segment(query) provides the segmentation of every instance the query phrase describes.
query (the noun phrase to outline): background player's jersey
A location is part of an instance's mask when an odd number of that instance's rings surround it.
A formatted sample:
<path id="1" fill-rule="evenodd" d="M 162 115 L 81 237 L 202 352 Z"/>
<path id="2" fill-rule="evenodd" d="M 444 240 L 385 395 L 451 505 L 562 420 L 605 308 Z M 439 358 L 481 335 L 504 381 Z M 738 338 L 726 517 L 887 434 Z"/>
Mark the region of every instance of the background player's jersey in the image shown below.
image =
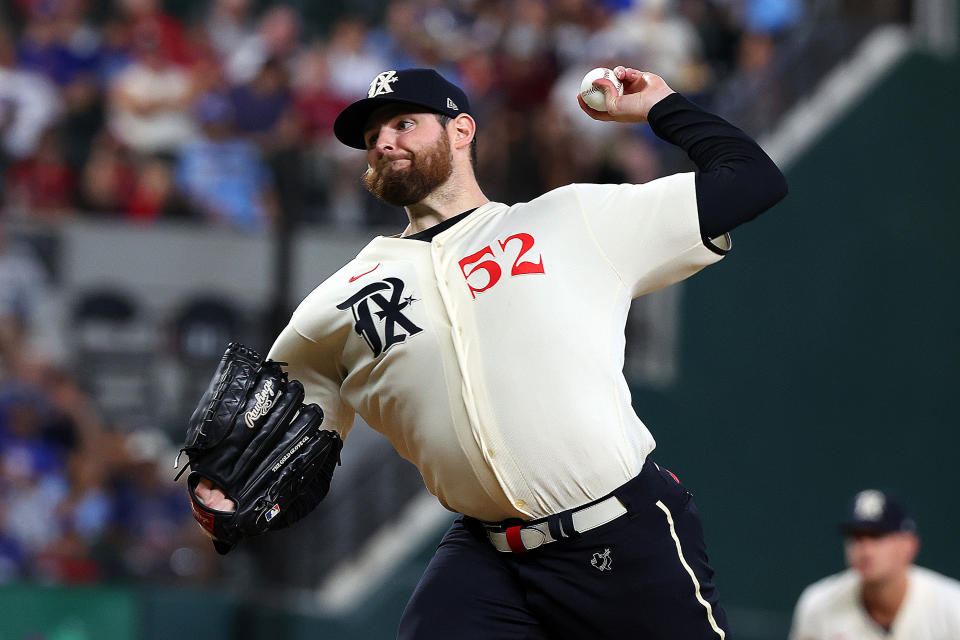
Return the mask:
<path id="1" fill-rule="evenodd" d="M 488 202 L 429 242 L 379 236 L 305 299 L 271 350 L 270 358 L 289 363 L 289 373 L 306 384 L 307 400 L 319 403 L 327 415 L 327 423 L 346 436 L 355 410 L 419 468 L 427 487 L 446 507 L 484 520 L 544 516 L 599 498 L 636 475 L 656 443 L 632 409 L 629 389 L 623 375 L 624 327 L 631 299 L 681 280 L 720 258 L 730 239 L 724 236 L 715 248 L 706 246 L 700 236 L 693 174 L 679 174 L 641 185 L 572 185 L 554 190 L 531 202 L 509 206 Z"/>
<path id="2" fill-rule="evenodd" d="M 861 601 L 859 575 L 851 569 L 823 579 L 806 588 L 797 603 L 790 640 L 949 640 L 960 638 L 960 583 L 933 571 L 919 567 L 911 567 L 907 594 L 890 630 L 886 631 L 870 618 Z"/>

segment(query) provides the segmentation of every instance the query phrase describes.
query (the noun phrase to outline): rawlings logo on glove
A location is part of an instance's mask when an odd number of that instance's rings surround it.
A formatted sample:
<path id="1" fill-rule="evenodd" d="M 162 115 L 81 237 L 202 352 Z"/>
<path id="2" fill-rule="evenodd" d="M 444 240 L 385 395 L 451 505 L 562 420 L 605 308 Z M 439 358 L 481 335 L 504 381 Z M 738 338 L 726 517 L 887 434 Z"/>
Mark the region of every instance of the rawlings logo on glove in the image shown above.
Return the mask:
<path id="1" fill-rule="evenodd" d="M 287 378 L 279 363 L 263 359 L 257 352 L 233 342 L 227 349 L 208 388 L 190 419 L 182 452 L 189 456 L 188 494 L 195 519 L 212 538 L 218 552 L 225 554 L 243 538 L 288 526 L 310 512 L 327 494 L 334 469 L 338 463 L 343 441 L 335 431 L 322 429 L 323 411 L 315 404 L 303 405 L 304 391 L 301 383 Z M 237 506 L 232 512 L 210 508 L 196 493 L 202 478 L 216 487 Z"/>
<path id="2" fill-rule="evenodd" d="M 261 417 L 273 406 L 275 393 L 273 387 L 273 380 L 267 379 L 264 383 L 263 390 L 255 395 L 256 403 L 252 409 L 244 414 L 245 422 L 248 428 L 254 428 L 256 420 Z"/>

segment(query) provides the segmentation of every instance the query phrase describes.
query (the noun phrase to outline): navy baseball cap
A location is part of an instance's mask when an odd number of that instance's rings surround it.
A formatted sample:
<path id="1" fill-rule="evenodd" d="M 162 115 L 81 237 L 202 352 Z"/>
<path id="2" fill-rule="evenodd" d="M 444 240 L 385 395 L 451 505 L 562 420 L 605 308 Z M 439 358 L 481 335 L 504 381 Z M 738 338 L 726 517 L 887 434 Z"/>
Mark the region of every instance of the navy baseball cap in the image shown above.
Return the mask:
<path id="1" fill-rule="evenodd" d="M 875 489 L 869 489 L 858 492 L 849 503 L 846 519 L 840 525 L 841 530 L 845 535 L 859 532 L 880 534 L 896 532 L 915 531 L 917 526 L 902 502 L 888 492 Z"/>
<path id="2" fill-rule="evenodd" d="M 404 103 L 418 106 L 453 118 L 462 113 L 470 113 L 469 99 L 460 88 L 445 79 L 434 69 L 404 69 L 385 71 L 377 75 L 370 84 L 367 97 L 351 104 L 340 113 L 334 122 L 334 134 L 344 145 L 359 149 L 367 148 L 363 137 L 365 124 L 373 111 L 385 104 Z"/>

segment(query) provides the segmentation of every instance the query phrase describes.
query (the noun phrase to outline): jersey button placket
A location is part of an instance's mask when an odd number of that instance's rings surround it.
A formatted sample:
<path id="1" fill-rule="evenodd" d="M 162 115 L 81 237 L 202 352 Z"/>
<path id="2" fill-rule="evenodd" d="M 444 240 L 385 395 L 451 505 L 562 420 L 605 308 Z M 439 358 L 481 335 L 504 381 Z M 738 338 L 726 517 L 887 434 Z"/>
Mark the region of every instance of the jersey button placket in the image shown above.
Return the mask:
<path id="1" fill-rule="evenodd" d="M 451 338 L 461 370 L 461 378 L 465 393 L 463 399 L 467 406 L 468 415 L 474 412 L 474 408 L 468 398 L 473 398 L 469 388 L 469 378 L 465 365 L 465 346 L 462 341 L 463 331 L 463 326 L 455 314 L 455 307 L 448 277 L 444 264 L 444 258 L 441 242 L 434 240 L 431 247 L 431 253 L 437 285 L 451 329 Z M 471 420 L 471 427 L 481 447 L 481 452 L 486 453 L 488 461 L 495 474 L 500 477 L 493 465 L 494 453 L 492 448 L 486 446 L 478 425 Z M 525 506 L 525 501 L 518 500 L 513 503 L 519 507 Z"/>
<path id="2" fill-rule="evenodd" d="M 432 250 L 434 265 L 441 264 L 443 243 L 438 240 L 434 240 L 432 244 L 433 245 Z M 449 289 L 449 280 L 444 273 L 442 280 L 443 284 Z M 438 276 L 438 282 L 441 280 Z M 448 316 L 449 314 L 449 308 L 448 310 Z"/>

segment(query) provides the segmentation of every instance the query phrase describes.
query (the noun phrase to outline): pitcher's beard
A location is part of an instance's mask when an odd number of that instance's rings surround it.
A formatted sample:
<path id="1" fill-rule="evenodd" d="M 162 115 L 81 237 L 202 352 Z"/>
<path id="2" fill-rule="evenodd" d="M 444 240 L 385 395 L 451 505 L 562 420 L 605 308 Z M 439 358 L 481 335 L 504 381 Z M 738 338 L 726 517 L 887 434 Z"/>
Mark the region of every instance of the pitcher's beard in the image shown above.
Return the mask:
<path id="1" fill-rule="evenodd" d="M 414 154 L 407 167 L 395 170 L 388 166 L 378 169 L 370 168 L 363 174 L 363 184 L 376 197 L 390 205 L 404 207 L 421 201 L 449 178 L 453 171 L 450 143 L 446 135 L 440 134 L 435 145 Z"/>

